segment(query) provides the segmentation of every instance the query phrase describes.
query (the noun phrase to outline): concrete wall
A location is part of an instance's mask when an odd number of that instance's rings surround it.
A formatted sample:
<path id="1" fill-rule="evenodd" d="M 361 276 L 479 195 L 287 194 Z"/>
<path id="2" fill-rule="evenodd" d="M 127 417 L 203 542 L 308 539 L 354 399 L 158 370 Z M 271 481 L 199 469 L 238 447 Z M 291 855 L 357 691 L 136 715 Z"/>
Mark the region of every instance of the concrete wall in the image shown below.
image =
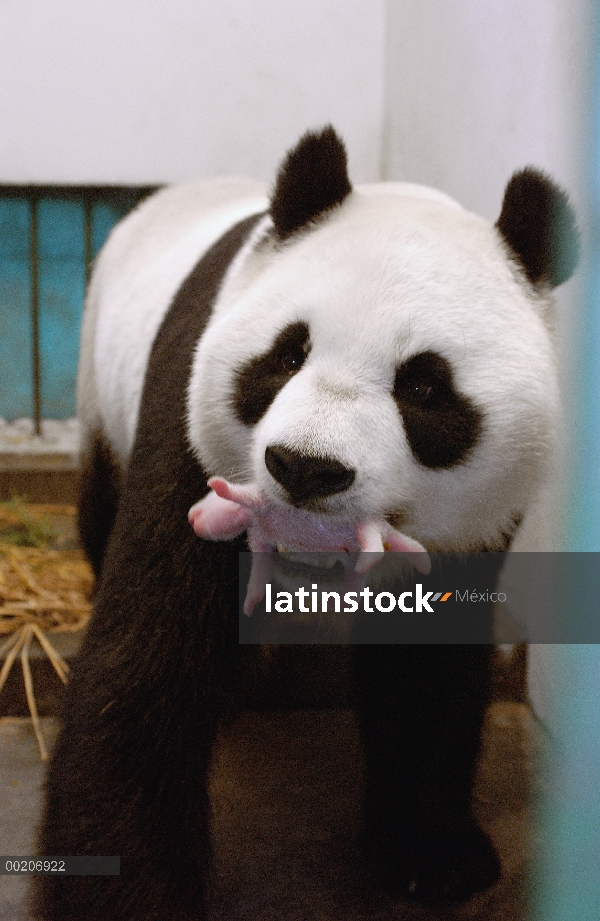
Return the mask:
<path id="1" fill-rule="evenodd" d="M 400 178 L 438 186 L 471 209 L 493 220 L 497 217 L 505 184 L 514 170 L 530 163 L 546 169 L 579 196 L 581 129 L 588 55 L 587 0 L 464 0 L 434 0 L 430 3 L 419 3 L 414 0 L 388 0 L 386 95 L 386 122 L 384 136 L 384 178 Z"/>
<path id="2" fill-rule="evenodd" d="M 218 4 L 188 0 L 69 0 L 2 0 L 0 14 L 0 182 L 145 184 L 234 172 L 269 179 L 284 150 L 308 127 L 332 121 L 347 139 L 354 179 L 402 178 L 438 186 L 474 210 L 495 219 L 506 180 L 515 168 L 531 162 L 551 170 L 570 189 L 578 183 L 577 148 L 586 56 L 586 0 L 438 0 L 425 4 L 410 0 L 305 0 L 304 4 L 271 0 L 223 0 Z"/>
<path id="3" fill-rule="evenodd" d="M 384 76 L 385 0 L 306 0 L 302 3 L 277 0 L 221 0 L 217 3 L 194 0 L 2 0 L 0 10 L 0 182 L 146 184 L 236 173 L 269 180 L 284 151 L 309 127 L 333 121 L 348 141 L 355 180 L 367 181 L 379 178 Z"/>

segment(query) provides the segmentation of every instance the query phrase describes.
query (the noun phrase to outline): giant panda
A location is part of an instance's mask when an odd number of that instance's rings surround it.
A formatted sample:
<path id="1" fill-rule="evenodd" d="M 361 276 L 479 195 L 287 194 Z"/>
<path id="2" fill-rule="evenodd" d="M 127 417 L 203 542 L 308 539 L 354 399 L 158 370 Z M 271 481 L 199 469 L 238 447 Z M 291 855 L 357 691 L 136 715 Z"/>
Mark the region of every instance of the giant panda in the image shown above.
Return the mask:
<path id="1" fill-rule="evenodd" d="M 210 841 L 206 780 L 213 739 L 238 665 L 238 556 L 244 536 L 219 541 L 198 538 L 187 521 L 190 508 L 207 494 L 209 476 L 256 485 L 290 520 L 308 512 L 325 535 L 344 522 L 383 520 L 427 551 L 484 552 L 506 549 L 550 473 L 559 432 L 559 402 L 550 290 L 573 274 L 577 247 L 574 217 L 566 197 L 547 176 L 529 167 L 510 179 L 495 226 L 436 190 L 400 182 L 351 187 L 342 140 L 331 127 L 305 134 L 285 158 L 270 194 L 260 182 L 231 179 L 165 188 L 141 204 L 114 230 L 95 265 L 83 322 L 78 401 L 84 443 L 79 529 L 97 578 L 94 613 L 69 686 L 63 724 L 51 762 L 39 852 L 45 855 L 121 855 L 121 876 L 41 878 L 36 911 L 46 921 L 196 921 L 205 917 Z M 471 789 L 488 689 L 491 645 L 366 645 L 354 648 L 357 708 L 365 759 L 363 841 L 370 864 L 395 896 L 435 903 L 464 900 L 499 879 L 496 850 L 471 813 Z"/>

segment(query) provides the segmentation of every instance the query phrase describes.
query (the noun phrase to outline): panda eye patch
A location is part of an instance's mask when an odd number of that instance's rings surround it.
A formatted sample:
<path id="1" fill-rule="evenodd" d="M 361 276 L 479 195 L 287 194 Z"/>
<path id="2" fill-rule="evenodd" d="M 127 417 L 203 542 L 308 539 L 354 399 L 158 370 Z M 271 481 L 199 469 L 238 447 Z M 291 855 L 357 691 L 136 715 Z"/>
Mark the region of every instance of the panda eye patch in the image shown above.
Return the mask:
<path id="1" fill-rule="evenodd" d="M 396 371 L 393 394 L 402 418 L 407 438 L 413 454 L 421 464 L 432 469 L 450 468 L 465 460 L 481 434 L 482 426 L 482 414 L 472 401 L 455 389 L 451 366 L 446 359 L 434 352 L 423 352 L 407 360 Z"/>
<path id="2" fill-rule="evenodd" d="M 285 327 L 277 336 L 268 352 L 251 359 L 238 373 L 235 380 L 233 403 L 236 416 L 243 424 L 252 425 L 258 423 L 287 381 L 301 369 L 310 351 L 309 330 L 307 323 L 299 322 Z"/>

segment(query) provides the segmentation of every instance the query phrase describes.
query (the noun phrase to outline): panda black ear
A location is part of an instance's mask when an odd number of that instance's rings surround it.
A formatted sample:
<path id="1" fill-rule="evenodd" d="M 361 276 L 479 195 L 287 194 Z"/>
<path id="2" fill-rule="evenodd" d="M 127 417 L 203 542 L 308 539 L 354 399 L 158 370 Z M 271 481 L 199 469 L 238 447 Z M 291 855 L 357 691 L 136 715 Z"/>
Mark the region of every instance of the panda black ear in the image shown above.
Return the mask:
<path id="1" fill-rule="evenodd" d="M 575 216 L 566 193 L 545 174 L 530 166 L 513 175 L 506 188 L 501 213 L 496 226 L 532 283 L 544 281 L 555 287 L 570 278 L 578 264 L 580 243 Z"/>
<path id="2" fill-rule="evenodd" d="M 345 146 L 333 128 L 328 126 L 319 132 L 307 132 L 287 155 L 280 168 L 271 199 L 270 212 L 277 235 L 281 240 L 285 239 L 343 201 L 352 189 L 347 173 L 347 160 Z"/>

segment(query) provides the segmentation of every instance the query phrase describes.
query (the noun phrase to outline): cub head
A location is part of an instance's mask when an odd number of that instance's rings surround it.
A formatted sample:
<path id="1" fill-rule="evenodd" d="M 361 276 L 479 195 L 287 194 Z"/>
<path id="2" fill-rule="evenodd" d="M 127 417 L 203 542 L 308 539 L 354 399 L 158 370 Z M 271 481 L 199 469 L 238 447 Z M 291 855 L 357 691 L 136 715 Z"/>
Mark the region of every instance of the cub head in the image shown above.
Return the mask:
<path id="1" fill-rule="evenodd" d="M 528 168 L 509 181 L 496 225 L 470 213 L 443 194 L 414 185 L 392 183 L 350 187 L 344 146 L 331 127 L 318 134 L 307 133 L 282 164 L 271 197 L 270 208 L 228 271 L 207 329 L 196 350 L 188 397 L 190 444 L 206 472 L 235 482 L 257 484 L 272 502 L 314 513 L 323 524 L 384 518 L 431 550 L 467 550 L 503 547 L 548 470 L 557 436 L 559 409 L 556 360 L 549 324 L 551 289 L 572 275 L 577 259 L 577 231 L 566 196 L 545 175 Z"/>

